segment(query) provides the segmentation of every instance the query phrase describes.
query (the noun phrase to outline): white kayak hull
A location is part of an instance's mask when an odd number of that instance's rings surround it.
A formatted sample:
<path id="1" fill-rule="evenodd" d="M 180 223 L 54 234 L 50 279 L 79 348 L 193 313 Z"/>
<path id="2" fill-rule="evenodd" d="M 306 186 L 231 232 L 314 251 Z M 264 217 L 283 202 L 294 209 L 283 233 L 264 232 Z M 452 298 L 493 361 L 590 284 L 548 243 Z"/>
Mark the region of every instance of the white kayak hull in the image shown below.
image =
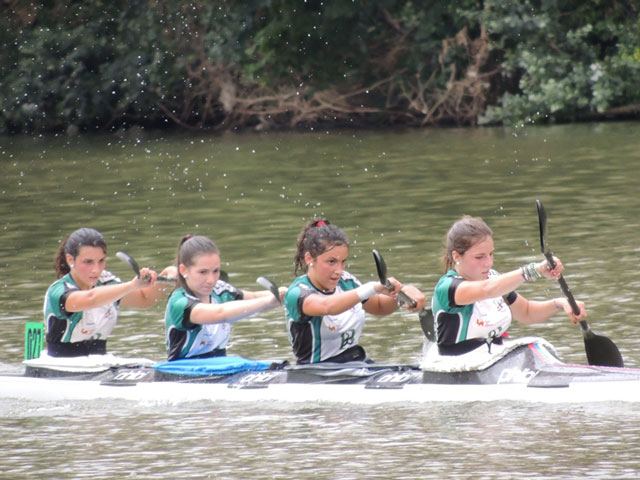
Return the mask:
<path id="1" fill-rule="evenodd" d="M 550 403 L 640 402 L 640 369 L 568 365 L 561 362 L 550 345 L 542 339 L 516 339 L 494 348 L 489 352 L 478 351 L 453 358 L 440 358 L 432 351 L 424 351 L 422 365 L 349 363 L 339 364 L 289 365 L 285 363 L 257 361 L 234 356 L 158 363 L 143 359 L 125 359 L 108 355 L 71 358 L 53 358 L 45 355 L 24 362 L 26 369 L 23 375 L 15 373 L 0 374 L 0 397 L 43 401 L 117 399 L 145 402 L 227 401 L 232 402 L 290 402 L 299 403 L 322 402 L 365 404 L 446 402 L 480 402 L 503 401 Z"/>
<path id="2" fill-rule="evenodd" d="M 558 387 L 532 387 L 522 384 L 470 385 L 424 384 L 407 384 L 399 388 L 371 389 L 362 384 L 273 384 L 258 388 L 234 388 L 222 383 L 195 383 L 161 382 L 137 383 L 124 386 L 111 385 L 98 381 L 35 378 L 19 376 L 0 376 L 0 390 L 2 397 L 38 401 L 51 401 L 117 399 L 148 403 L 176 403 L 194 401 L 262 402 L 285 402 L 302 403 L 320 402 L 364 404 L 447 402 L 481 402 L 504 401 L 551 403 L 632 402 L 640 402 L 640 381 L 580 382 Z"/>

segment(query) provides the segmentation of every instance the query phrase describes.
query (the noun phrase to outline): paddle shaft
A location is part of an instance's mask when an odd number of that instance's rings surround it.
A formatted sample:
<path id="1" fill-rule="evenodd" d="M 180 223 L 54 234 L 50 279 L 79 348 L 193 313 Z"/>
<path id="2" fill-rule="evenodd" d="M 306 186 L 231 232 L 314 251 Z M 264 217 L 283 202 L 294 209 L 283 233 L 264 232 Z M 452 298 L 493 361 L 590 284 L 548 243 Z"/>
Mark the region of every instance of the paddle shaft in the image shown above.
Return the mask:
<path id="1" fill-rule="evenodd" d="M 575 315 L 580 315 L 580 310 L 575 299 L 566 282 L 563 276 L 559 275 L 558 282 L 560 286 L 563 293 L 567 299 L 570 305 L 572 310 Z M 547 250 L 543 252 L 552 269 L 556 266 L 552 253 Z M 590 327 L 584 319 L 579 322 L 581 329 L 585 332 L 590 332 Z"/>
<path id="2" fill-rule="evenodd" d="M 558 279 L 559 284 L 563 293 L 567 299 L 571 307 L 574 314 L 579 316 L 580 310 L 575 299 L 566 282 L 563 276 L 561 274 Z M 551 252 L 545 250 L 544 254 L 552 270 L 556 265 Z"/>

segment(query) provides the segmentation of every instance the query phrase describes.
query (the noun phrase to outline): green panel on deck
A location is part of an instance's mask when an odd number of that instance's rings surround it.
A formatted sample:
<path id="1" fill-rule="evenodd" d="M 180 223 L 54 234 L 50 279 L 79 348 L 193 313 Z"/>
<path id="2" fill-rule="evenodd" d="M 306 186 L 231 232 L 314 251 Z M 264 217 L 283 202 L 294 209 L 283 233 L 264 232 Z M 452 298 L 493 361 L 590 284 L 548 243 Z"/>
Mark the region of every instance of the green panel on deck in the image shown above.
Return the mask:
<path id="1" fill-rule="evenodd" d="M 25 360 L 39 358 L 41 352 L 44 344 L 44 326 L 42 322 L 27 322 L 25 328 Z"/>

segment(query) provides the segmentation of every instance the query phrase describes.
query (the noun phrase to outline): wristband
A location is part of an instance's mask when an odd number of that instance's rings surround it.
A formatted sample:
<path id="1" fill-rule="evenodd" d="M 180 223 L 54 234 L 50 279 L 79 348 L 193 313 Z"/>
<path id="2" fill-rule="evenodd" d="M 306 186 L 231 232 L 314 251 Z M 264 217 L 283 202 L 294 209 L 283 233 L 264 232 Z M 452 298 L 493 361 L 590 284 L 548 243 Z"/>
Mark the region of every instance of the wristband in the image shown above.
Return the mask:
<path id="1" fill-rule="evenodd" d="M 375 288 L 378 282 L 370 281 L 356 288 L 355 291 L 361 301 L 366 300 L 372 296 L 377 293 Z"/>
<path id="2" fill-rule="evenodd" d="M 523 278 L 526 282 L 532 282 L 543 276 L 537 269 L 535 263 L 531 263 L 521 267 L 521 274 Z"/>

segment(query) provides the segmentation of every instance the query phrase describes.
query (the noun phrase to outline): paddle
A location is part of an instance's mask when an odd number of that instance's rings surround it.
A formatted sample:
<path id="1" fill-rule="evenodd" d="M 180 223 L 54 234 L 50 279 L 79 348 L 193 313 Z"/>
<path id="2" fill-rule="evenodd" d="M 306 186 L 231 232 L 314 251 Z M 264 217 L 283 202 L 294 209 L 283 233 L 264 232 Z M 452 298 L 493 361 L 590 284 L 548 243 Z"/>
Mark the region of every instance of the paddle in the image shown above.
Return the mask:
<path id="1" fill-rule="evenodd" d="M 419 312 L 419 320 L 421 328 L 426 338 L 432 342 L 436 342 L 436 336 L 434 330 L 434 319 L 433 312 L 431 307 L 426 307 Z"/>
<path id="2" fill-rule="evenodd" d="M 623 367 L 624 363 L 621 355 L 617 347 L 613 341 L 606 337 L 595 334 L 585 320 L 579 321 L 583 334 L 586 354 L 589 365 Z M 541 250 L 543 254 L 552 268 L 556 265 L 551 252 L 546 241 L 546 224 L 547 218 L 546 213 L 542 204 L 538 199 L 536 201 L 539 223 Z M 561 275 L 558 279 L 561 288 L 571 307 L 574 314 L 578 315 L 580 311 L 578 306 L 565 280 Z"/>
<path id="3" fill-rule="evenodd" d="M 137 263 L 131 256 L 124 252 L 119 251 L 115 254 L 118 258 L 129 264 L 132 269 L 137 275 L 139 278 L 140 274 L 140 269 Z M 158 276 L 156 280 L 162 282 L 171 283 L 176 281 L 176 279 L 172 277 Z"/>
<path id="4" fill-rule="evenodd" d="M 374 248 L 372 252 L 374 257 L 379 278 L 380 283 L 390 290 L 394 290 L 392 285 L 387 278 L 387 268 L 383 258 L 381 254 Z M 411 307 L 415 307 L 417 305 L 416 302 L 403 292 L 399 290 L 398 295 L 398 299 Z"/>
<path id="5" fill-rule="evenodd" d="M 262 276 L 259 276 L 256 281 L 259 284 L 266 289 L 271 291 L 271 292 L 282 306 L 282 303 L 278 288 L 277 287 L 274 282 L 267 278 Z"/>
<path id="6" fill-rule="evenodd" d="M 131 256 L 124 252 L 120 251 L 115 254 L 118 258 L 129 264 L 132 269 L 139 277 L 140 271 L 139 267 L 137 263 Z M 172 277 L 158 276 L 157 281 L 169 283 L 172 283 L 176 281 L 176 279 Z M 221 269 L 220 274 L 220 279 L 228 283 L 229 281 L 229 277 L 227 272 Z"/>

